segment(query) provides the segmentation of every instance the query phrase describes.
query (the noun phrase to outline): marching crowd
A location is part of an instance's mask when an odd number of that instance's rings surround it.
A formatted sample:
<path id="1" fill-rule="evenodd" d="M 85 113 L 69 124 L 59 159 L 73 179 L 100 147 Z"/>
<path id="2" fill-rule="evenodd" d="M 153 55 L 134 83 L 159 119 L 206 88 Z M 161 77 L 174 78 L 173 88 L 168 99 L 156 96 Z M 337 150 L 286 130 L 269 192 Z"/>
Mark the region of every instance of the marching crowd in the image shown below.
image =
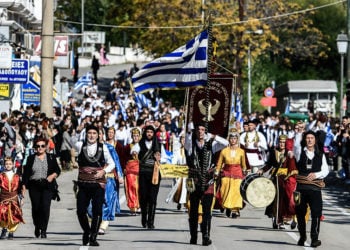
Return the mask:
<path id="1" fill-rule="evenodd" d="M 54 108 L 54 117 L 47 117 L 38 107 L 29 105 L 23 109 L 1 114 L 1 135 L 0 150 L 2 172 L 0 176 L 0 224 L 2 228 L 1 239 L 12 239 L 19 223 L 23 222 L 21 204 L 28 193 L 31 201 L 35 237 L 45 238 L 49 221 L 51 200 L 59 200 L 56 179 L 63 170 L 78 169 L 78 179 L 74 181 L 77 203 L 77 216 L 83 232 L 82 245 L 98 246 L 97 236 L 105 233 L 109 222 L 120 212 L 119 195 L 119 185 L 124 183 L 127 205 L 132 215 L 141 214 L 141 226 L 151 230 L 155 228 L 154 224 L 161 177 L 159 169 L 164 161 L 164 152 L 172 152 L 171 164 L 188 166 L 188 177 L 176 179 L 173 189 L 169 195 L 170 199 L 189 208 L 190 244 L 197 244 L 198 224 L 202 235 L 202 245 L 212 244 L 210 237 L 213 203 L 229 217 L 236 218 L 250 198 L 243 185 L 267 175 L 275 187 L 276 192 L 266 206 L 265 214 L 271 218 L 273 229 L 283 229 L 285 223 L 291 222 L 294 228 L 297 224 L 300 235 L 298 245 L 303 246 L 307 238 L 306 232 L 309 210 L 311 211 L 311 247 L 322 245 L 318 238 L 322 213 L 322 198 L 321 191 L 324 186 L 324 179 L 330 170 L 337 170 L 340 178 L 349 179 L 350 121 L 345 115 L 340 121 L 332 120 L 324 114 L 310 114 L 309 122 L 299 121 L 293 124 L 281 114 L 255 113 L 243 116 L 228 133 L 227 139 L 215 134 L 215 130 L 208 132 L 208 124 L 200 123 L 185 125 L 185 107 L 176 108 L 168 101 L 163 101 L 155 92 L 149 93 L 147 105 L 142 105 L 132 92 L 125 77 L 113 79 L 110 92 L 103 99 L 100 95 L 97 82 L 82 89 L 83 98 L 79 100 L 72 95 L 68 96 L 67 104 L 60 108 Z M 264 189 L 255 191 L 264 193 Z"/>

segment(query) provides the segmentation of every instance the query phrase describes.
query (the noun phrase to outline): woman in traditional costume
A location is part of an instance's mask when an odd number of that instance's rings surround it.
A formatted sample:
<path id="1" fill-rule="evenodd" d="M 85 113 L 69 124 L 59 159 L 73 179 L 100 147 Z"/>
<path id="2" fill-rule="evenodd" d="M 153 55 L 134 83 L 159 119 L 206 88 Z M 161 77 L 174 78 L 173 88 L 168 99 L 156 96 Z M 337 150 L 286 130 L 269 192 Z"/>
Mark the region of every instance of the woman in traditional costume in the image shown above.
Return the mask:
<path id="1" fill-rule="evenodd" d="M 131 130 L 132 142 L 125 146 L 124 154 L 126 159 L 126 162 L 124 170 L 125 180 L 125 190 L 127 205 L 131 211 L 132 215 L 136 215 L 136 212 L 140 209 L 139 198 L 139 187 L 138 183 L 139 175 L 139 163 L 138 159 L 137 154 L 131 154 L 131 150 L 133 146 L 139 142 L 141 138 L 141 130 L 136 127 Z"/>
<path id="2" fill-rule="evenodd" d="M 223 149 L 220 153 L 215 172 L 215 176 L 220 178 L 220 184 L 217 197 L 219 197 L 219 202 L 222 208 L 226 209 L 226 214 L 229 218 L 232 212 L 232 217 L 235 218 L 240 215 L 240 211 L 243 207 L 243 201 L 242 197 L 240 193 L 240 186 L 243 178 L 246 171 L 246 167 L 245 154 L 244 150 L 239 147 L 239 133 L 235 131 L 229 134 L 229 146 Z"/>

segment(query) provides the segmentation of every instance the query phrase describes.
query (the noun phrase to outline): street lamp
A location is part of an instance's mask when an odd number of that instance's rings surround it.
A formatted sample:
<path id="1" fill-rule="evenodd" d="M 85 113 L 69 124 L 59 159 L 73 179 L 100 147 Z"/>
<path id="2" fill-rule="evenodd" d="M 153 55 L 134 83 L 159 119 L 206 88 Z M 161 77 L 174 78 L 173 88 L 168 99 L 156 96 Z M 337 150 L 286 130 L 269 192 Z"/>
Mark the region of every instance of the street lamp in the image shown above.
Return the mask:
<path id="1" fill-rule="evenodd" d="M 348 39 L 347 35 L 342 33 L 343 34 L 338 34 L 337 39 L 337 44 L 338 52 L 341 56 L 341 70 L 340 81 L 341 85 L 340 90 L 340 107 L 339 112 L 340 118 L 342 117 L 344 113 L 343 104 L 343 86 L 344 82 L 343 78 L 344 72 L 344 56 L 347 52 L 348 44 Z"/>
<path id="2" fill-rule="evenodd" d="M 251 67 L 251 47 L 249 43 L 248 50 L 248 88 L 247 92 L 248 90 L 247 96 L 248 94 L 248 113 L 251 114 Z M 259 30 L 251 31 L 245 31 L 244 33 L 248 34 L 252 34 L 261 35 L 263 34 L 263 30 L 261 29 L 257 29 Z"/>

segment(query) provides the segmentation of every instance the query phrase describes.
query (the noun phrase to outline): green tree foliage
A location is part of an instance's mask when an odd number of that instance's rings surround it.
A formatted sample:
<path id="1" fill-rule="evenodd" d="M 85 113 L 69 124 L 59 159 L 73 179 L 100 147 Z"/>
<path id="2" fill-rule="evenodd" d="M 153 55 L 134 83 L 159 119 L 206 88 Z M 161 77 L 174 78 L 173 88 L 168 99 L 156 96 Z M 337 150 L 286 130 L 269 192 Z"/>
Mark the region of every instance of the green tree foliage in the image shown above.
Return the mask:
<path id="1" fill-rule="evenodd" d="M 262 109 L 258 102 L 265 88 L 275 81 L 278 86 L 288 80 L 305 79 L 337 79 L 339 74 L 338 65 L 338 58 L 335 41 L 337 33 L 346 29 L 346 12 L 344 5 L 340 4 L 310 11 L 315 7 L 334 2 L 330 0 L 224 0 L 220 1 L 208 0 L 204 1 L 200 0 L 189 1 L 185 0 L 121 0 L 117 1 L 109 0 L 85 0 L 85 30 L 100 30 L 106 32 L 107 41 L 116 46 L 135 44 L 140 48 L 156 57 L 160 56 L 177 48 L 199 33 L 203 28 L 203 16 L 207 17 L 212 12 L 213 28 L 213 35 L 218 43 L 216 62 L 219 66 L 216 67 L 216 71 L 225 72 L 229 71 L 238 74 L 238 81 L 242 94 L 246 93 L 247 73 L 247 50 L 251 49 L 252 69 L 252 77 L 253 109 Z M 56 18 L 74 22 L 63 25 L 75 28 L 79 32 L 81 28 L 81 0 L 58 0 L 59 14 Z M 257 35 L 253 33 L 258 30 L 263 30 L 263 34 Z M 94 26 L 88 24 L 100 24 L 105 26 Z"/>

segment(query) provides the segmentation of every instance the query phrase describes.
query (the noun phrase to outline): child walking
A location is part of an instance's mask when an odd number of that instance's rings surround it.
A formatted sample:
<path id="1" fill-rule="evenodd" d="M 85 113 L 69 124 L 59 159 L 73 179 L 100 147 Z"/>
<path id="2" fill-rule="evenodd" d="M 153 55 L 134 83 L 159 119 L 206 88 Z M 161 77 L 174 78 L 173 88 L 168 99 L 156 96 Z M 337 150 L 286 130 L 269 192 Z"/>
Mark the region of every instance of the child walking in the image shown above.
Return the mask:
<path id="1" fill-rule="evenodd" d="M 20 176 L 14 172 L 14 163 L 11 157 L 4 157 L 4 171 L 0 175 L 0 227 L 2 227 L 1 239 L 6 238 L 6 234 L 8 230 L 8 239 L 13 239 L 14 235 L 19 223 L 24 223 L 22 215 L 21 204 L 19 197 L 24 197 L 21 193 L 21 185 Z"/>

